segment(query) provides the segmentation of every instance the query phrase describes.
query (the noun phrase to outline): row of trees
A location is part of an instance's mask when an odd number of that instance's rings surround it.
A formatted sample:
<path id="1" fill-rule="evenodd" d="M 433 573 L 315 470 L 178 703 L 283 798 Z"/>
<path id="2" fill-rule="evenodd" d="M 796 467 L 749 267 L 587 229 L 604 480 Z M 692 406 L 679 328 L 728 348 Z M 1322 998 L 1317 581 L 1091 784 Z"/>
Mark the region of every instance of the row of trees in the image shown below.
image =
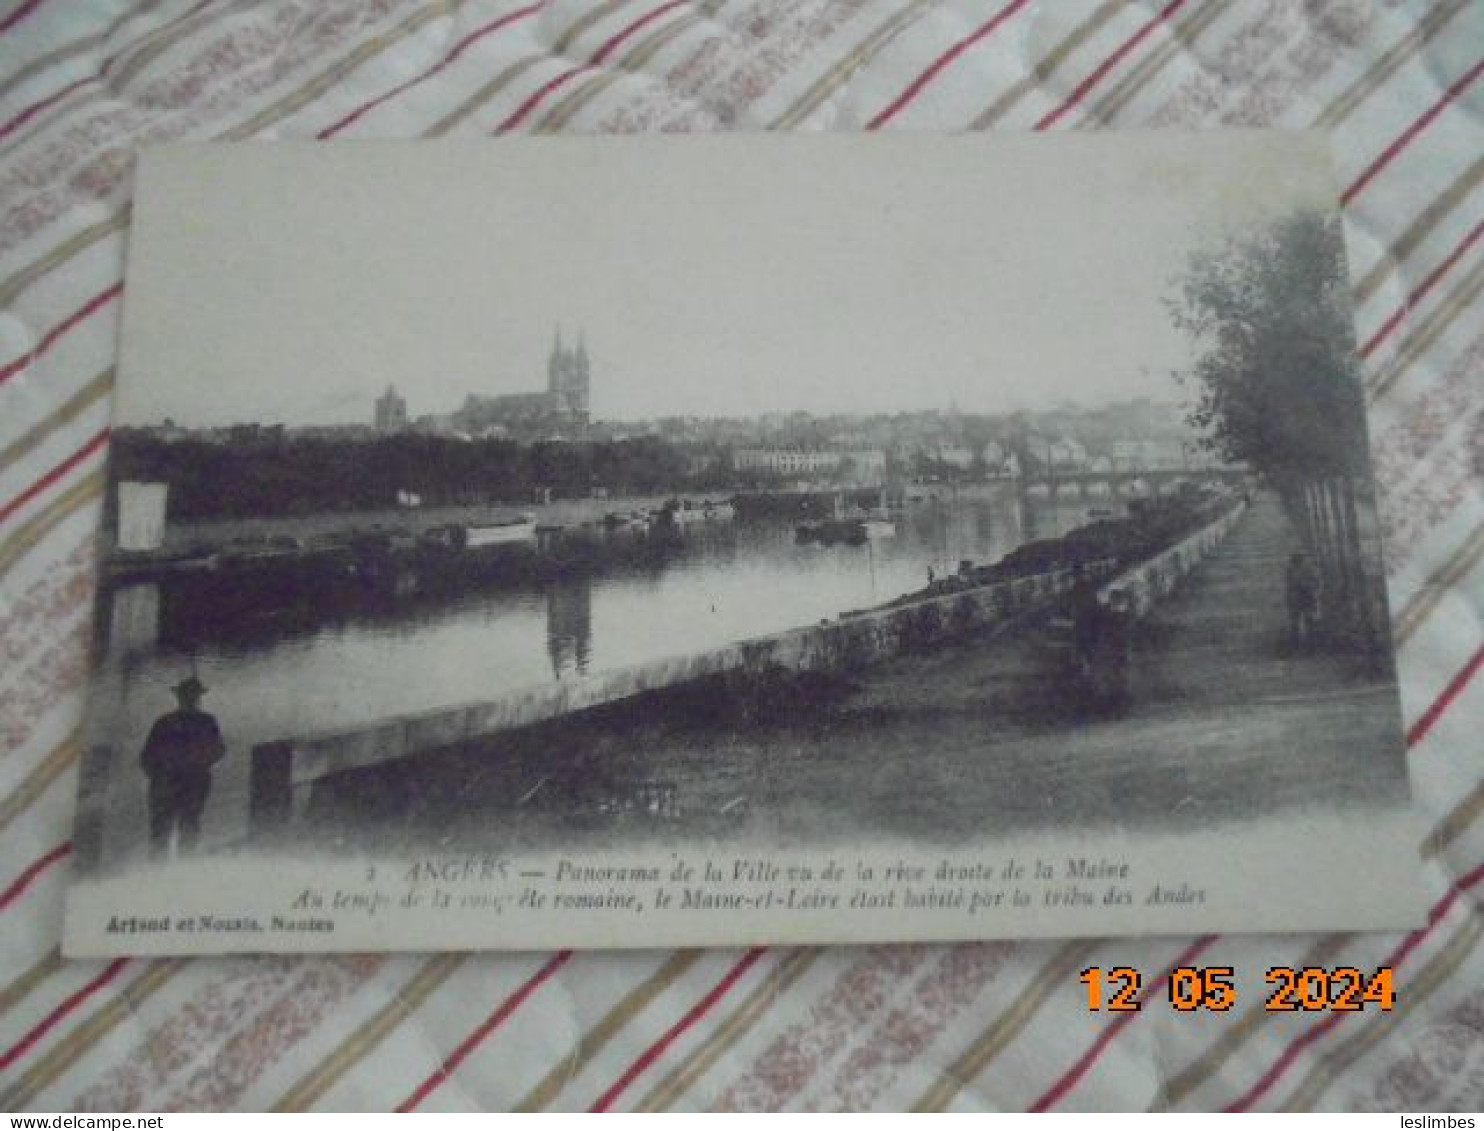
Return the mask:
<path id="1" fill-rule="evenodd" d="M 402 492 L 412 492 L 428 505 L 526 502 L 548 494 L 556 498 L 585 497 L 600 488 L 613 495 L 771 487 L 795 477 L 733 470 L 728 449 L 713 445 L 684 450 L 656 436 L 593 442 L 550 441 L 531 444 L 506 439 L 466 440 L 406 433 L 371 439 L 296 438 L 279 430 L 252 432 L 225 444 L 199 440 L 166 440 L 141 431 L 120 428 L 112 440 L 114 478 L 170 483 L 170 515 L 175 521 L 283 516 L 392 507 Z M 920 477 L 933 473 L 943 478 L 984 477 L 982 465 L 966 470 L 923 456 L 905 471 Z M 844 485 L 859 483 L 864 472 L 847 459 L 836 470 L 815 477 Z"/>
<path id="2" fill-rule="evenodd" d="M 555 442 L 526 445 L 507 440 L 466 441 L 406 434 L 367 440 L 335 440 L 287 437 L 276 441 L 239 445 L 187 440 L 168 442 L 138 432 L 120 431 L 113 440 L 113 473 L 116 479 L 169 482 L 171 519 L 185 521 L 232 517 L 281 516 L 392 507 L 402 492 L 417 494 L 426 505 L 527 502 L 549 491 L 553 497 L 581 497 L 601 487 L 613 494 L 669 491 L 685 478 L 684 456 L 662 441 L 647 438 L 588 444 Z"/>
<path id="3" fill-rule="evenodd" d="M 1190 421 L 1209 436 L 1209 444 L 1226 460 L 1248 464 L 1275 488 L 1321 571 L 1332 626 L 1374 643 L 1384 629 L 1384 596 L 1370 487 L 1364 393 L 1355 352 L 1343 239 L 1337 216 L 1304 211 L 1283 218 L 1266 228 L 1193 255 L 1171 306 L 1175 322 L 1198 342 L 1200 355 L 1188 378 L 1198 397 Z"/>

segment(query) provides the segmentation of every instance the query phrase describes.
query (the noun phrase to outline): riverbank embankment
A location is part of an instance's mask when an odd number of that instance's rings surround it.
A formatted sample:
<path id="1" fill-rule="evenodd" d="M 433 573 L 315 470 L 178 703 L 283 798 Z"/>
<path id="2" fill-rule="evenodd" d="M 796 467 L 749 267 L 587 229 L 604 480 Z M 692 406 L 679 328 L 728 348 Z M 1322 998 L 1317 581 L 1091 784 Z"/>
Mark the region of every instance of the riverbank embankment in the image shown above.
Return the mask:
<path id="1" fill-rule="evenodd" d="M 595 843 L 638 832 L 758 839 L 779 845 L 899 837 L 942 842 L 1056 826 L 1195 829 L 1281 810 L 1391 804 L 1406 791 L 1394 685 L 1349 655 L 1286 650 L 1282 567 L 1296 540 L 1274 501 L 1264 498 L 1239 517 L 1227 536 L 1141 622 L 1135 642 L 1130 703 L 1116 716 L 1090 717 L 1079 709 L 1038 631 L 971 633 L 933 648 L 909 650 L 859 672 L 746 679 L 714 676 L 573 716 L 323 781 L 310 807 L 326 829 L 373 814 L 379 836 L 411 845 L 436 835 L 467 843 Z"/>
<path id="2" fill-rule="evenodd" d="M 1118 564 L 1115 558 L 1079 564 L 1063 561 L 1036 575 L 1024 575 L 860 612 L 779 633 L 566 682 L 528 688 L 488 701 L 421 715 L 380 720 L 356 730 L 309 736 L 292 736 L 256 747 L 253 756 L 253 808 L 270 825 L 285 820 L 312 782 L 456 745 L 499 737 L 513 731 L 604 708 L 645 694 L 714 680 L 747 681 L 776 671 L 796 675 L 851 674 L 906 653 L 929 650 L 957 641 L 1005 632 L 1027 619 L 1060 608 L 1080 574 L 1091 568 L 1100 579 L 1111 580 Z M 1177 578 L 1220 541 L 1241 509 L 1240 499 L 1192 499 L 1159 508 L 1160 516 L 1175 515 L 1180 521 L 1152 520 L 1175 541 L 1152 560 L 1170 559 L 1160 567 L 1160 578 Z M 1143 582 L 1151 593 L 1163 590 L 1165 582 Z"/>

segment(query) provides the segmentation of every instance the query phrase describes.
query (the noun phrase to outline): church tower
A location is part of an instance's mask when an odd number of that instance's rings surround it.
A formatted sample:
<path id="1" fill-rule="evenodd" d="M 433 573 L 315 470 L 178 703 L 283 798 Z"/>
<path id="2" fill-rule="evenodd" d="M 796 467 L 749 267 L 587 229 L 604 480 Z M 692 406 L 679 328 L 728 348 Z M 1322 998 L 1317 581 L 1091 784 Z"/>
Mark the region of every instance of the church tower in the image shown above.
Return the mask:
<path id="1" fill-rule="evenodd" d="M 559 325 L 555 330 L 552 346 L 548 361 L 548 392 L 552 394 L 555 401 L 558 397 L 563 383 L 565 350 Z"/>
<path id="2" fill-rule="evenodd" d="M 548 390 L 556 411 L 583 424 L 588 423 L 590 407 L 590 364 L 584 341 L 580 335 L 577 345 L 569 349 L 564 346 L 559 327 L 555 333 L 551 352 L 548 362 Z"/>
<path id="3" fill-rule="evenodd" d="M 408 422 L 406 400 L 398 394 L 393 386 L 389 385 L 385 393 L 375 401 L 374 418 L 374 429 L 380 433 L 396 433 L 406 429 Z"/>
<path id="4" fill-rule="evenodd" d="M 569 389 L 570 411 L 585 423 L 589 420 L 590 406 L 590 364 L 583 335 L 579 334 L 578 342 L 572 360 L 571 379 Z"/>

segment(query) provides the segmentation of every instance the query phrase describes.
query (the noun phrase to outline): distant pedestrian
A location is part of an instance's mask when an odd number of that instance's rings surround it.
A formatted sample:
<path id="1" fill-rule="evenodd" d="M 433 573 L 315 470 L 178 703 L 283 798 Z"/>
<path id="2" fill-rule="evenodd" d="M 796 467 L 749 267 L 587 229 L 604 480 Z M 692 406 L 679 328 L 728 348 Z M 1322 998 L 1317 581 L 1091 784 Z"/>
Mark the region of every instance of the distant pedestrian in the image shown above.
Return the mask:
<path id="1" fill-rule="evenodd" d="M 1099 710 L 1121 713 L 1128 709 L 1131 699 L 1131 686 L 1133 610 L 1129 593 L 1120 587 L 1109 592 L 1107 604 L 1102 610 L 1094 647 L 1093 675 L 1094 701 Z"/>
<path id="2" fill-rule="evenodd" d="M 1073 649 L 1073 686 L 1084 710 L 1096 714 L 1118 713 L 1127 709 L 1130 697 L 1129 686 L 1133 616 L 1128 593 L 1122 588 L 1111 589 L 1104 599 L 1098 579 L 1084 564 L 1075 566 L 1070 605 Z"/>
<path id="3" fill-rule="evenodd" d="M 227 752 L 216 719 L 199 707 L 207 688 L 194 674 L 174 687 L 178 708 L 160 717 L 153 725 L 141 754 L 141 765 L 148 779 L 149 828 L 151 856 L 159 857 L 168 854 L 172 834 L 176 834 L 176 852 L 190 852 L 198 842 L 201 818 L 211 787 L 211 769 Z"/>
<path id="4" fill-rule="evenodd" d="M 1074 567 L 1073 582 L 1070 597 L 1074 667 L 1079 677 L 1090 679 L 1099 635 L 1103 626 L 1103 609 L 1099 599 L 1097 579 L 1079 561 Z"/>
<path id="5" fill-rule="evenodd" d="M 1296 648 L 1308 648 L 1314 643 L 1319 613 L 1319 585 L 1316 571 L 1307 555 L 1296 552 L 1290 556 L 1285 573 L 1285 590 L 1290 644 Z"/>

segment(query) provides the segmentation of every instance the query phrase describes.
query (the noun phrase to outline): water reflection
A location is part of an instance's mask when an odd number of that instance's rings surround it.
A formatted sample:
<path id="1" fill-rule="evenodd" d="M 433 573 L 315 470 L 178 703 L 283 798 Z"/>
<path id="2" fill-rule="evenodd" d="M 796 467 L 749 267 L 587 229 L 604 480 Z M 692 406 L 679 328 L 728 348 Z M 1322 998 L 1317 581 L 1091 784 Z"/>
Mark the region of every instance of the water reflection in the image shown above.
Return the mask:
<path id="1" fill-rule="evenodd" d="M 107 639 L 111 650 L 122 660 L 152 653 L 158 644 L 160 633 L 160 586 L 152 583 L 142 583 L 119 590 L 112 600 L 108 622 Z"/>
<path id="2" fill-rule="evenodd" d="M 580 576 L 567 581 L 553 583 L 547 591 L 547 646 L 554 678 L 558 680 L 588 674 L 592 635 L 592 586 L 589 578 Z"/>

